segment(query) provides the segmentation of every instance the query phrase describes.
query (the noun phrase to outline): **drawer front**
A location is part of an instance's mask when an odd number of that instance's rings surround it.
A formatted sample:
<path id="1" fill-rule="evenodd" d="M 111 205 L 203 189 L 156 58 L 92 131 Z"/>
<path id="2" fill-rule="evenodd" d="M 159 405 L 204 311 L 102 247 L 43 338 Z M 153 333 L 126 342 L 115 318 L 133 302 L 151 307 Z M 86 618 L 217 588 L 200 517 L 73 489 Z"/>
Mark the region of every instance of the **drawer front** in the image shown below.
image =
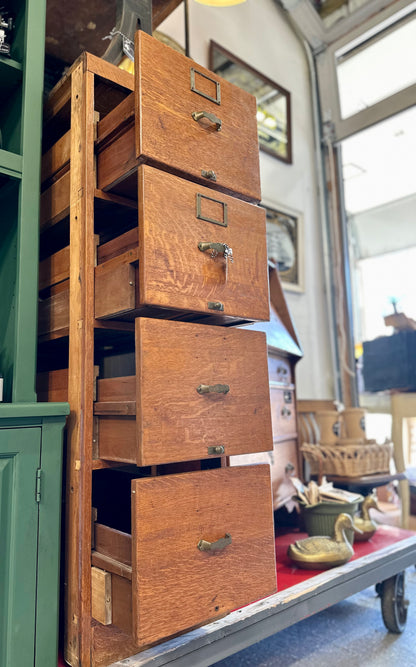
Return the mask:
<path id="1" fill-rule="evenodd" d="M 139 646 L 153 643 L 175 634 L 208 622 L 250 602 L 276 592 L 276 582 L 270 478 L 268 465 L 238 468 L 227 468 L 169 476 L 132 480 L 132 561 L 133 637 Z"/>
<path id="2" fill-rule="evenodd" d="M 272 485 L 273 507 L 275 511 L 293 498 L 293 485 L 287 480 L 291 476 L 301 477 L 299 468 L 297 440 L 285 440 L 274 444 L 273 451 L 255 454 L 251 454 L 231 457 L 230 462 L 232 466 L 250 465 L 262 463 L 270 466 Z"/>
<path id="3" fill-rule="evenodd" d="M 271 409 L 272 417 L 273 439 L 274 441 L 296 435 L 297 429 L 296 416 L 295 395 L 293 390 L 277 388 L 272 385 L 270 387 Z"/>
<path id="4" fill-rule="evenodd" d="M 290 362 L 286 359 L 281 357 L 275 356 L 269 354 L 268 362 L 269 368 L 269 376 L 270 382 L 277 383 L 284 386 L 292 384 L 293 380 L 292 372 Z"/>
<path id="5" fill-rule="evenodd" d="M 137 157 L 144 156 L 148 160 L 165 164 L 196 179 L 202 179 L 225 190 L 234 191 L 250 201 L 260 201 L 259 153 L 256 114 L 256 101 L 254 97 L 191 60 L 139 30 L 136 34 L 136 51 L 135 62 L 140 64 L 135 71 L 136 151 Z M 216 180 L 204 177 L 202 172 L 215 172 Z M 193 115 L 204 113 L 210 115 L 195 121 Z"/>
<path id="6" fill-rule="evenodd" d="M 98 381 L 95 414 L 99 414 L 99 453 L 101 458 L 136 463 L 142 466 L 207 458 L 272 449 L 272 439 L 269 390 L 267 371 L 267 347 L 265 335 L 261 332 L 143 318 L 137 318 L 136 323 L 136 377 L 102 379 Z"/>
<path id="7" fill-rule="evenodd" d="M 134 241 L 132 232 L 120 236 L 118 244 L 115 239 L 98 251 L 98 258 L 114 255 L 96 267 L 95 316 L 99 318 L 114 317 L 131 313 L 139 315 L 141 309 L 150 307 L 248 320 L 269 320 L 269 293 L 264 209 L 187 181 L 148 166 L 140 166 L 139 171 L 139 215 L 138 236 Z M 121 255 L 115 257 L 118 245 Z"/>
<path id="8" fill-rule="evenodd" d="M 148 167 L 142 167 L 139 174 L 140 209 L 144 213 L 139 225 L 139 251 L 140 299 L 142 303 L 206 313 L 216 313 L 256 320 L 269 320 L 269 296 L 264 209 L 225 195 L 214 195 L 208 189 Z M 232 249 L 232 257 L 224 258 L 222 243 Z M 218 248 L 204 250 L 200 244 L 221 244 Z"/>

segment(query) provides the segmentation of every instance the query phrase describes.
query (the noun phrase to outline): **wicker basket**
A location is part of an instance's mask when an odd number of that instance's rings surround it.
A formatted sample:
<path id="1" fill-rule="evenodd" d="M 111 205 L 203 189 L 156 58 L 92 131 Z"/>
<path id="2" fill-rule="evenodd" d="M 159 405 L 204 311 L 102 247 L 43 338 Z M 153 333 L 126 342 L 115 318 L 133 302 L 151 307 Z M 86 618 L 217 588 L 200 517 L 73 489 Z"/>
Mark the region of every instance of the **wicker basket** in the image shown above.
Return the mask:
<path id="1" fill-rule="evenodd" d="M 390 468 L 390 461 L 392 453 L 392 443 L 388 442 L 383 444 L 372 444 L 345 446 L 338 445 L 330 446 L 324 446 L 317 444 L 304 443 L 301 448 L 304 457 L 311 467 L 312 474 L 326 474 L 350 477 L 360 477 L 364 475 L 389 472 Z"/>

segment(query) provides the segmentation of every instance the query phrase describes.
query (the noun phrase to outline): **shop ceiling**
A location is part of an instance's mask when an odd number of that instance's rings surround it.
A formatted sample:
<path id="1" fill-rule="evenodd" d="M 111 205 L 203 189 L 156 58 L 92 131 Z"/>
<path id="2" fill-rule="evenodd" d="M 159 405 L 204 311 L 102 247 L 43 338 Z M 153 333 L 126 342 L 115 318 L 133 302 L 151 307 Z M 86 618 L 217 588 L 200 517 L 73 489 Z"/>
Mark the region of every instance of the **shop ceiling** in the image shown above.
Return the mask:
<path id="1" fill-rule="evenodd" d="M 379 16 L 381 11 L 395 4 L 395 11 L 408 6 L 416 4 L 407 0 L 391 2 L 393 0 L 342 0 L 335 2 L 328 0 L 321 3 L 321 14 L 316 10 L 314 0 L 275 0 L 276 4 L 282 6 L 290 15 L 292 19 L 312 49 L 314 53 L 318 53 L 343 37 L 350 34 L 370 18 Z M 323 8 L 328 5 L 333 5 L 333 11 L 322 12 Z"/>
<path id="2" fill-rule="evenodd" d="M 169 14 L 181 4 L 184 0 L 73 0 L 67 3 L 60 0 L 47 0 L 46 29 L 46 51 L 47 55 L 70 64 L 85 50 L 117 64 L 122 55 L 122 33 L 131 39 L 137 27 L 137 20 L 140 16 L 143 29 L 149 32 L 156 29 Z"/>

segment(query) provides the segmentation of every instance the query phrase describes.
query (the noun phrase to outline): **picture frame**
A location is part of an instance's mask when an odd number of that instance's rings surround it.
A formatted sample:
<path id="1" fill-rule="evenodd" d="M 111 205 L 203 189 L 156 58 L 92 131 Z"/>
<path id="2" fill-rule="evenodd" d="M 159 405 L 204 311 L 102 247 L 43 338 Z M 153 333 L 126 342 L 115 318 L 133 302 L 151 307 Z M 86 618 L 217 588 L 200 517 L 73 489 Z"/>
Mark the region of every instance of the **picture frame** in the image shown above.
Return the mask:
<path id="1" fill-rule="evenodd" d="M 271 205 L 262 201 L 261 206 L 266 210 L 266 229 L 268 261 L 277 268 L 283 289 L 300 293 L 304 291 L 304 269 L 303 246 L 303 216 L 301 212 L 278 205 Z"/>
<path id="2" fill-rule="evenodd" d="M 209 50 L 209 66 L 212 71 L 234 84 L 254 95 L 257 100 L 257 117 L 259 149 L 288 164 L 292 164 L 291 107 L 291 95 L 289 91 L 262 74 L 211 39 Z"/>

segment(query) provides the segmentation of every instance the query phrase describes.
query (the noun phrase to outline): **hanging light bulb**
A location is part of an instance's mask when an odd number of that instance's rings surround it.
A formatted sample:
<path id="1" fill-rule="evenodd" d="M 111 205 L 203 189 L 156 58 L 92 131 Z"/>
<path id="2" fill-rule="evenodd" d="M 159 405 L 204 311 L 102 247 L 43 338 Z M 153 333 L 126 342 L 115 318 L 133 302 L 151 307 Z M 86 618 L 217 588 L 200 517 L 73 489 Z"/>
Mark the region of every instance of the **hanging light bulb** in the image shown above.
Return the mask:
<path id="1" fill-rule="evenodd" d="M 219 7 L 224 7 L 241 4 L 247 0 L 195 0 L 197 3 L 210 6 Z"/>

